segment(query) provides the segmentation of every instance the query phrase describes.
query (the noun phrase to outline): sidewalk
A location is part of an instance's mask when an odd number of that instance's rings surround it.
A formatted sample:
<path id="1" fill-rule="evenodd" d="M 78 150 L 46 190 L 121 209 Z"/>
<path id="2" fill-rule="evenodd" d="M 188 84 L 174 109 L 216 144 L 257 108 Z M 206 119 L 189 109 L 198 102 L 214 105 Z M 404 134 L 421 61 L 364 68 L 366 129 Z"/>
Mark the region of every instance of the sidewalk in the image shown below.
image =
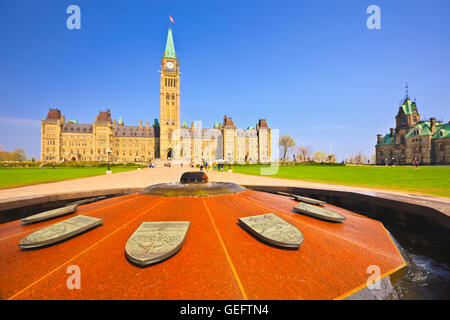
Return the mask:
<path id="1" fill-rule="evenodd" d="M 199 170 L 190 168 L 173 168 L 160 168 L 144 169 L 99 176 L 89 177 L 79 179 L 62 181 L 22 187 L 0 190 L 0 205 L 10 202 L 55 195 L 84 193 L 92 191 L 122 190 L 129 189 L 133 192 L 154 184 L 176 181 L 179 181 L 182 173 L 188 171 Z M 210 181 L 217 181 L 230 182 L 242 185 L 275 186 L 297 187 L 327 190 L 332 190 L 353 192 L 390 199 L 400 199 L 414 203 L 438 208 L 443 212 L 450 216 L 450 198 L 413 194 L 408 192 L 374 189 L 359 187 L 346 186 L 312 182 L 275 178 L 268 176 L 256 176 L 225 172 L 209 171 L 207 173 Z"/>

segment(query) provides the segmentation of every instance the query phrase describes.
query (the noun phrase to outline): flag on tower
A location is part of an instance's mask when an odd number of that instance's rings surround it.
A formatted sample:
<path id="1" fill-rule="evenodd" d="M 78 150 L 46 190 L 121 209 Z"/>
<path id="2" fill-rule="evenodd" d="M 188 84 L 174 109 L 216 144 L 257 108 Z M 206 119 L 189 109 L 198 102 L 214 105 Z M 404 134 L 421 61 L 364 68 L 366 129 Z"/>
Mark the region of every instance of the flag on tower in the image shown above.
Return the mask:
<path id="1" fill-rule="evenodd" d="M 175 24 L 175 22 L 173 18 L 169 15 L 169 18 L 172 23 Z"/>

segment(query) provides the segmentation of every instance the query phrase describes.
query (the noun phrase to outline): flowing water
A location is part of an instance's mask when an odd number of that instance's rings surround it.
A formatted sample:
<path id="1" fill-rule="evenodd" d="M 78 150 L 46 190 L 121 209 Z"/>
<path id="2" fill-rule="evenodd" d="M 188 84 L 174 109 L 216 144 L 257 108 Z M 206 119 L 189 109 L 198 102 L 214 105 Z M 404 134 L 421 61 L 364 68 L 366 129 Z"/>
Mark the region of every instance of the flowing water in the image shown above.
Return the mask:
<path id="1" fill-rule="evenodd" d="M 393 280 L 388 276 L 379 281 L 372 289 L 366 288 L 345 299 L 350 300 L 446 300 L 450 299 L 450 269 L 448 261 L 444 262 L 448 257 L 448 253 L 437 255 L 437 250 L 429 250 L 424 254 L 424 247 L 418 246 L 417 238 L 412 238 L 416 244 L 411 247 L 405 240 L 405 234 L 396 230 L 398 235 L 404 242 L 405 248 L 391 235 L 405 260 L 408 266 L 403 275 L 400 279 Z M 429 244 L 429 238 L 425 243 Z M 423 244 L 423 242 L 418 243 Z"/>
<path id="2" fill-rule="evenodd" d="M 434 243 L 435 246 L 424 246 L 424 244 L 430 244 L 430 238 L 423 242 L 417 240 L 421 236 L 415 238 L 412 245 L 402 238 L 404 242 L 402 246 L 400 242 L 401 237 L 406 235 L 398 234 L 397 244 L 404 258 L 408 265 L 406 272 L 402 279 L 392 285 L 396 295 L 394 299 L 406 300 L 417 299 L 442 299 L 446 300 L 450 299 L 450 269 L 449 248 L 448 243 L 442 243 L 442 240 L 434 239 L 439 242 L 441 243 Z"/>

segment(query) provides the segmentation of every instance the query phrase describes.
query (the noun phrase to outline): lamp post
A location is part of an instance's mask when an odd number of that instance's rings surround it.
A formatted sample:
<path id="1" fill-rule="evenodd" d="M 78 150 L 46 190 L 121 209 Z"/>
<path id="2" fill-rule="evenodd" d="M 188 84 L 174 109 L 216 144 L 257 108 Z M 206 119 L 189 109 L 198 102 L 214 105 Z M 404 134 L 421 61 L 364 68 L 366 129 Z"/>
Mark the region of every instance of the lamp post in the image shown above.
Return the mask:
<path id="1" fill-rule="evenodd" d="M 137 170 L 140 170 L 139 164 L 140 162 L 140 156 L 137 157 L 137 162 L 138 166 Z"/>
<path id="2" fill-rule="evenodd" d="M 108 163 L 108 168 L 106 173 L 109 174 L 111 174 L 110 165 L 110 155 L 112 151 L 108 148 L 106 151 L 108 156 L 108 161 L 107 159 Z"/>

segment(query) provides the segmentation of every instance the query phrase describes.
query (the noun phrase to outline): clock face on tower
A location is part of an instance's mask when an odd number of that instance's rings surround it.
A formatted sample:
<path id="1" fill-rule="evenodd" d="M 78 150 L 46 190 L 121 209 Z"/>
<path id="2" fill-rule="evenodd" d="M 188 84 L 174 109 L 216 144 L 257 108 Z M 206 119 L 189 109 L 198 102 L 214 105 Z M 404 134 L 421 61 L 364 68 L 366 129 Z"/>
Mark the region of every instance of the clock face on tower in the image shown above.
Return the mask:
<path id="1" fill-rule="evenodd" d="M 167 68 L 169 69 L 173 69 L 174 66 L 173 62 L 170 61 L 166 63 Z"/>

